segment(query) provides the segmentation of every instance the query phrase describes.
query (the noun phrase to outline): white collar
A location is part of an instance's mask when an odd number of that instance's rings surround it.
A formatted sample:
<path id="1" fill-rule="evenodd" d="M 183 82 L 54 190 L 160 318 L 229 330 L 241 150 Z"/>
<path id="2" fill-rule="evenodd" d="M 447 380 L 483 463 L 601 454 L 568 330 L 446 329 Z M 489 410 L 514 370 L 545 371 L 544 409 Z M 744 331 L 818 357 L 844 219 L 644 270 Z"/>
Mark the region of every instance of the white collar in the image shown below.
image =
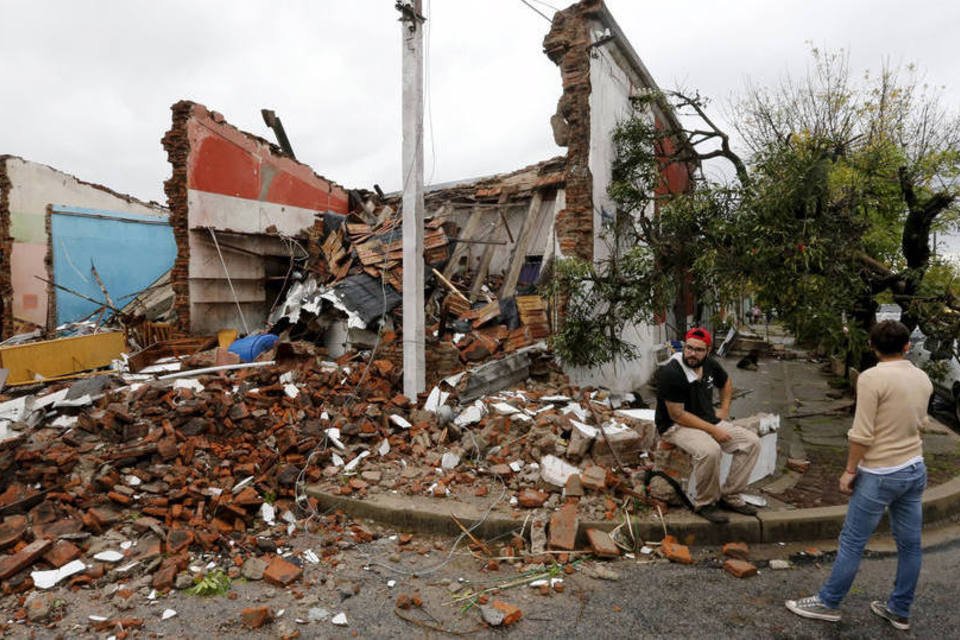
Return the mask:
<path id="1" fill-rule="evenodd" d="M 688 366 L 684 361 L 682 356 L 682 352 L 676 352 L 670 359 L 677 361 L 685 374 L 688 382 L 690 383 L 697 382 L 700 378 L 696 371 Z"/>

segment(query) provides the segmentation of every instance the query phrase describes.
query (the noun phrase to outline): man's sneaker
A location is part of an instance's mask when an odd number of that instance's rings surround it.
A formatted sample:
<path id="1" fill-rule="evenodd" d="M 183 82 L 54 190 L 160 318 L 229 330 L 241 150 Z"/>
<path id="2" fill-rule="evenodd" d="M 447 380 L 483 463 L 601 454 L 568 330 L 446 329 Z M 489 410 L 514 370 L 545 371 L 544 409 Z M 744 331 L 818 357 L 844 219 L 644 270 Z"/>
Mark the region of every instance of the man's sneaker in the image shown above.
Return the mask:
<path id="1" fill-rule="evenodd" d="M 880 617 L 886 620 L 895 628 L 899 630 L 910 630 L 909 619 L 895 614 L 889 610 L 887 606 L 882 601 L 872 601 L 870 605 L 871 611 Z"/>
<path id="2" fill-rule="evenodd" d="M 757 508 L 751 505 L 746 503 L 743 499 L 738 496 L 734 497 L 722 497 L 719 502 L 720 508 L 742 514 L 752 516 L 757 514 L 758 512 Z"/>
<path id="3" fill-rule="evenodd" d="M 724 514 L 720 512 L 716 504 L 710 504 L 699 507 L 693 512 L 714 524 L 726 524 L 729 522 L 729 518 Z"/>
<path id="4" fill-rule="evenodd" d="M 824 620 L 832 622 L 837 622 L 841 619 L 841 615 L 838 609 L 827 607 L 820 599 L 818 595 L 814 595 L 796 600 L 789 600 L 785 601 L 785 607 L 797 615 L 808 618 Z"/>

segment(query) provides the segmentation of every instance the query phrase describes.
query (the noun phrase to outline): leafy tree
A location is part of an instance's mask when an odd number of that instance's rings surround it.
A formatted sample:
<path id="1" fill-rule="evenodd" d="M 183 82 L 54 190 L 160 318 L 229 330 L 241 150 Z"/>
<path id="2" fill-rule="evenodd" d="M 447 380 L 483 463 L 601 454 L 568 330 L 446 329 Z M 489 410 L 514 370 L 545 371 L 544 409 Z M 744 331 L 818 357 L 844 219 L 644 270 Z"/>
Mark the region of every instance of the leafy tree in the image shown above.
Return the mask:
<path id="1" fill-rule="evenodd" d="M 831 341 L 859 357 L 865 332 L 874 322 L 878 296 L 886 296 L 905 308 L 904 319 L 910 327 L 920 323 L 927 335 L 957 335 L 960 323 L 956 270 L 931 258 L 931 232 L 956 227 L 960 163 L 960 120 L 941 106 L 938 92 L 920 82 L 914 69 L 885 69 L 877 76 L 852 77 L 845 54 L 813 51 L 813 65 L 801 80 L 786 79 L 774 89 L 752 88 L 737 106 L 736 130 L 748 151 L 744 159 L 732 149 L 729 135 L 716 126 L 699 95 L 670 94 L 677 112 L 694 114 L 701 124 L 680 132 L 656 127 L 649 113 L 649 102 L 663 97 L 647 95 L 636 101 L 634 113 L 613 133 L 617 151 L 609 194 L 619 205 L 614 226 L 615 246 L 610 259 L 595 265 L 558 266 L 554 285 L 570 299 L 566 322 L 557 335 L 560 357 L 577 364 L 598 364 L 617 356 L 633 356 L 616 332 L 628 322 L 647 320 L 689 290 L 722 306 L 752 291 L 765 306 L 775 308 L 801 338 Z M 692 193 L 667 194 L 659 180 L 666 162 L 696 163 L 716 156 L 730 161 L 734 177 L 726 182 L 701 181 Z M 667 140 L 682 142 L 673 156 L 663 153 Z M 592 357 L 576 353 L 575 345 L 590 346 Z"/>

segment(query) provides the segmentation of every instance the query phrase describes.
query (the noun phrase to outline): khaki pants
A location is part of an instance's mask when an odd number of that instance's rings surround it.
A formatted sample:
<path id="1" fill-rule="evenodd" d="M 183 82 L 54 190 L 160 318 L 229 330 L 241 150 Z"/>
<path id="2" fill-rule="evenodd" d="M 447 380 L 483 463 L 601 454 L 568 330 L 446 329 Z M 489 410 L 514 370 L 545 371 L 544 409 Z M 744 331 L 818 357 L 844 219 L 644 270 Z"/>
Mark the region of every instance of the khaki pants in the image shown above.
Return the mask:
<path id="1" fill-rule="evenodd" d="M 666 431 L 661 437 L 666 441 L 680 448 L 693 457 L 693 472 L 697 494 L 693 504 L 698 508 L 728 496 L 734 502 L 740 502 L 738 494 L 746 487 L 750 475 L 757 461 L 760 451 L 759 437 L 751 431 L 727 422 L 721 422 L 719 426 L 724 427 L 733 436 L 727 442 L 719 443 L 710 435 L 703 430 L 675 425 Z M 722 488 L 719 480 L 721 456 L 725 452 L 733 455 L 729 473 Z"/>

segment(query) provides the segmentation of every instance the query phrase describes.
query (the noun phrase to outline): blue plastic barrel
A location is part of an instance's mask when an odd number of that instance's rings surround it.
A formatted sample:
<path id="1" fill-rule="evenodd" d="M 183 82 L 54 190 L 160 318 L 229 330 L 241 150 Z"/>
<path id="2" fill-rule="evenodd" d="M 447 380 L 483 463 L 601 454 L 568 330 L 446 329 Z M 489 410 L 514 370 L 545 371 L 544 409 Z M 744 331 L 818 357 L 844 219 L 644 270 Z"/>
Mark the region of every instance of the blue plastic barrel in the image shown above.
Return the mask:
<path id="1" fill-rule="evenodd" d="M 240 358 L 242 362 L 252 362 L 262 353 L 272 348 L 279 339 L 277 335 L 269 334 L 257 334 L 238 339 L 233 342 L 227 351 L 237 354 Z"/>

